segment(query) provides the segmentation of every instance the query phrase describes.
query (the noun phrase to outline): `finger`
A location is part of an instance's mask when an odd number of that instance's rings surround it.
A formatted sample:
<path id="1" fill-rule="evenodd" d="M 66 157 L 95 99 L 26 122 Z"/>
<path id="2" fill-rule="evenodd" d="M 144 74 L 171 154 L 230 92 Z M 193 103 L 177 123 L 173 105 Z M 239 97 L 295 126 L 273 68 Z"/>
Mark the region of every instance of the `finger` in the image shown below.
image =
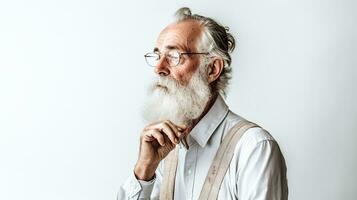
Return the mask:
<path id="1" fill-rule="evenodd" d="M 179 139 L 180 139 L 186 135 L 187 135 L 188 131 L 188 129 L 187 125 L 177 125 L 168 120 L 172 126 L 176 128 L 178 131 L 178 135 Z"/>
<path id="2" fill-rule="evenodd" d="M 162 122 L 154 122 L 150 124 L 148 124 L 148 125 L 144 127 L 144 132 L 146 130 L 153 129 L 154 126 Z"/>
<path id="3" fill-rule="evenodd" d="M 166 122 L 162 122 L 158 124 L 153 125 L 149 128 L 154 129 L 156 129 L 162 132 L 163 132 L 163 134 L 167 135 L 169 139 L 170 139 L 172 143 L 174 143 L 178 144 L 179 140 L 178 142 L 178 136 L 176 136 L 176 134 L 174 130 L 173 131 L 171 127 L 168 123 L 168 121 L 164 121 Z M 175 141 L 176 139 L 174 138 L 177 138 L 177 142 Z"/>
<path id="4" fill-rule="evenodd" d="M 161 133 L 157 130 L 153 129 L 154 130 L 150 131 L 151 133 L 152 131 L 151 136 L 155 138 L 161 146 L 165 146 L 165 140 L 163 134 Z"/>
<path id="5" fill-rule="evenodd" d="M 187 126 L 183 124 L 180 125 L 176 124 L 175 124 L 169 120 L 164 121 L 168 123 L 169 123 L 176 127 L 177 127 L 178 130 L 182 131 L 188 128 L 187 127 Z"/>
<path id="6" fill-rule="evenodd" d="M 151 130 L 144 131 L 143 134 L 144 141 L 150 142 L 152 141 L 156 141 L 154 140 L 158 141 L 158 142 L 160 145 L 159 140 L 155 137 L 161 137 L 159 136 L 154 137 L 156 136 L 154 135 L 157 134 L 157 133 L 161 135 L 163 135 L 156 129 L 149 129 Z"/>
<path id="7" fill-rule="evenodd" d="M 183 131 L 187 129 L 187 125 L 182 125 L 184 124 L 180 125 L 176 125 L 180 131 Z"/>
<path id="8" fill-rule="evenodd" d="M 182 129 L 176 126 L 177 125 L 173 124 L 170 120 L 167 120 L 166 122 L 174 132 L 175 133 L 177 137 L 181 137 L 183 134 L 182 135 Z M 180 129 L 181 129 L 180 131 L 179 129 Z"/>
<path id="9" fill-rule="evenodd" d="M 163 123 L 161 124 L 162 128 L 161 129 L 163 133 L 167 135 L 171 142 L 177 144 L 179 143 L 179 141 L 175 133 L 168 124 L 169 123 Z"/>
<path id="10" fill-rule="evenodd" d="M 170 121 L 171 120 L 165 120 L 167 121 L 163 121 L 167 123 L 168 123 L 177 129 L 177 130 L 182 132 L 186 130 L 187 128 L 187 126 L 183 124 L 181 125 L 177 125 Z M 149 124 L 142 130 L 144 131 L 156 128 L 161 128 L 157 125 L 161 125 L 159 124 L 164 123 L 161 121 L 157 122 L 154 122 L 150 124 Z"/>
<path id="11" fill-rule="evenodd" d="M 143 135 L 144 141 L 146 141 L 150 142 L 156 140 L 152 135 L 152 134 L 151 130 L 144 132 Z"/>

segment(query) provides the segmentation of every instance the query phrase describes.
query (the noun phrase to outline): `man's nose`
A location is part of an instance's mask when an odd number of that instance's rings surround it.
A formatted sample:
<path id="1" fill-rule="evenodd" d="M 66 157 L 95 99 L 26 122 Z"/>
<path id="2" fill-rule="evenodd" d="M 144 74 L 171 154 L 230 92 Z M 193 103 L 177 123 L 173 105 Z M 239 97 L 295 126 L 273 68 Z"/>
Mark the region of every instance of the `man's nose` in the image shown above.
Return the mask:
<path id="1" fill-rule="evenodd" d="M 170 71 L 168 63 L 166 62 L 166 58 L 164 57 L 162 57 L 159 61 L 155 67 L 155 73 L 156 73 L 161 76 L 168 76 L 170 73 Z"/>

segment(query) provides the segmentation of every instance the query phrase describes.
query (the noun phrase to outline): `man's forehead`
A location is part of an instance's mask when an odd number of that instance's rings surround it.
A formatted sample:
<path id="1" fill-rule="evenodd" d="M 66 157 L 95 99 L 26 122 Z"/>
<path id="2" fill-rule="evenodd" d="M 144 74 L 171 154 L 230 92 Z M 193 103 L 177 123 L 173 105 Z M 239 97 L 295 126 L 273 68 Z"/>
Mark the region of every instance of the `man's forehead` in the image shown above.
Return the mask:
<path id="1" fill-rule="evenodd" d="M 171 24 L 164 29 L 159 35 L 157 40 L 155 49 L 153 49 L 159 51 L 166 50 L 175 49 L 187 51 L 193 50 L 201 33 L 201 28 L 198 22 L 194 21 L 190 20 L 192 21 L 187 21 L 176 23 Z"/>

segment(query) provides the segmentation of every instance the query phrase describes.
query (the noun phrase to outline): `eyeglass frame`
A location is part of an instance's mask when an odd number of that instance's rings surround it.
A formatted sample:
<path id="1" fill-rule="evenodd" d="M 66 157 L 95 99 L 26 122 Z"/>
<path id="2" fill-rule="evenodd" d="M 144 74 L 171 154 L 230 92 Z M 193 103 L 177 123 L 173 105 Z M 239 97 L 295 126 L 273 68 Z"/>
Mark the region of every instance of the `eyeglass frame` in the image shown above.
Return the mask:
<path id="1" fill-rule="evenodd" d="M 164 55 L 164 57 L 167 64 L 171 67 L 175 67 L 179 65 L 180 64 L 182 55 L 207 55 L 210 53 L 208 52 L 181 52 L 177 50 L 173 49 L 174 50 L 170 50 L 170 51 L 174 51 L 178 52 L 179 56 L 179 59 L 176 65 L 175 66 L 171 66 L 168 60 L 167 59 L 167 52 L 170 52 L 168 51 L 164 53 Z M 149 52 L 144 55 L 146 63 L 150 66 L 152 67 L 156 67 L 157 66 L 150 65 L 147 60 L 148 54 L 155 54 L 159 56 L 159 58 L 158 62 L 161 58 L 161 56 L 163 53 L 155 52 Z"/>

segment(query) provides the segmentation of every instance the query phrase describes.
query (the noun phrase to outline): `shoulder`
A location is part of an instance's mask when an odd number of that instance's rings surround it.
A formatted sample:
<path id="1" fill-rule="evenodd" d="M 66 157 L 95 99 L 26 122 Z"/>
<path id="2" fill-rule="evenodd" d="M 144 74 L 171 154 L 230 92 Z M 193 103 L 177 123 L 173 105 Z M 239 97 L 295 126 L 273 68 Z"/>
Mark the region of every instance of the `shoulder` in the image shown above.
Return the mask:
<path id="1" fill-rule="evenodd" d="M 266 141 L 276 142 L 272 135 L 266 130 L 258 124 L 256 123 L 259 126 L 248 129 L 242 137 L 241 140 L 242 141 L 248 145 L 248 144 L 255 145 L 260 143 Z M 243 120 L 251 121 L 251 122 L 255 123 L 255 122 L 238 115 L 231 111 L 229 111 L 223 125 L 230 129 L 231 128 L 240 121 Z"/>
<path id="2" fill-rule="evenodd" d="M 243 199 L 248 199 L 247 195 L 256 194 L 259 188 L 265 188 L 277 192 L 282 191 L 287 194 L 286 164 L 277 142 L 274 138 L 264 127 L 259 126 L 248 129 L 235 146 L 234 154 L 227 172 L 227 179 L 226 183 L 230 185 L 233 191 Z M 233 127 L 240 120 L 246 120 L 255 123 L 255 122 L 230 112 L 227 116 L 226 125 L 228 127 Z M 257 187 L 250 187 L 253 185 Z M 271 194 L 275 194 L 273 191 Z"/>
<path id="3" fill-rule="evenodd" d="M 257 155 L 258 154 L 262 155 L 273 154 L 280 154 L 280 150 L 277 142 L 274 138 L 265 128 L 258 125 L 257 123 L 258 127 L 254 127 L 247 130 L 241 138 L 236 145 L 235 149 L 235 153 L 234 157 L 240 157 L 240 160 L 244 160 L 253 154 Z M 254 123 L 256 122 L 244 118 L 230 111 L 229 110 L 224 126 L 230 129 L 232 127 L 241 120 L 246 120 Z"/>
<path id="4" fill-rule="evenodd" d="M 277 143 L 275 139 L 273 137 L 268 131 L 261 127 L 254 127 L 249 129 L 248 129 L 242 137 L 240 141 L 239 140 L 240 144 L 237 144 L 237 146 L 240 145 L 245 148 L 255 148 L 265 143 L 266 144 L 275 144 Z"/>

